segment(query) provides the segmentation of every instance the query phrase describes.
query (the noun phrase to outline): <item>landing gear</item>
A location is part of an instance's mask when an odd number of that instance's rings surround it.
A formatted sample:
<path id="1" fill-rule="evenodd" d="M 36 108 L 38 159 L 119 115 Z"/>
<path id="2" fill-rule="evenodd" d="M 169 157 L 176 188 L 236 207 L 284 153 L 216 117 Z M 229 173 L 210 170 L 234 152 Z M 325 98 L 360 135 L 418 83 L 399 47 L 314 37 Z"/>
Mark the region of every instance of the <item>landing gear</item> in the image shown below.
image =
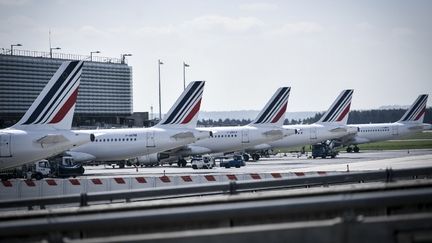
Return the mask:
<path id="1" fill-rule="evenodd" d="M 181 167 L 186 167 L 187 163 L 188 162 L 184 159 L 179 159 L 177 163 L 178 166 Z"/>
<path id="2" fill-rule="evenodd" d="M 355 145 L 354 147 L 347 147 L 346 150 L 348 153 L 354 152 L 357 153 L 360 151 L 359 147 Z"/>
<path id="3" fill-rule="evenodd" d="M 355 145 L 353 149 L 355 153 L 358 153 L 360 149 L 358 149 L 360 148 L 356 146 Z"/>
<path id="4" fill-rule="evenodd" d="M 253 160 L 258 161 L 260 159 L 260 155 L 258 154 L 252 154 L 252 156 Z"/>
<path id="5" fill-rule="evenodd" d="M 243 154 L 243 157 L 244 161 L 249 161 L 249 157 L 250 158 L 248 154 Z"/>

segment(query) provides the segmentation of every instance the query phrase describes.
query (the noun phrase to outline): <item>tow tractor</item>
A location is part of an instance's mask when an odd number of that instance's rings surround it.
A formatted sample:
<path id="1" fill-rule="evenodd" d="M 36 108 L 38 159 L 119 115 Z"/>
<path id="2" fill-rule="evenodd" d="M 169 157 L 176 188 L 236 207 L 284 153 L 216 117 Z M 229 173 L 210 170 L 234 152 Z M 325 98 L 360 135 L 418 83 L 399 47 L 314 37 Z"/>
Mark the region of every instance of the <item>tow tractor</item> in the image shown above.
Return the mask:
<path id="1" fill-rule="evenodd" d="M 312 145 L 312 155 L 313 159 L 314 159 L 318 157 L 324 158 L 322 159 L 329 157 L 334 158 L 340 153 L 334 148 L 336 147 L 333 141 L 329 141 L 328 139 L 328 141 Z"/>

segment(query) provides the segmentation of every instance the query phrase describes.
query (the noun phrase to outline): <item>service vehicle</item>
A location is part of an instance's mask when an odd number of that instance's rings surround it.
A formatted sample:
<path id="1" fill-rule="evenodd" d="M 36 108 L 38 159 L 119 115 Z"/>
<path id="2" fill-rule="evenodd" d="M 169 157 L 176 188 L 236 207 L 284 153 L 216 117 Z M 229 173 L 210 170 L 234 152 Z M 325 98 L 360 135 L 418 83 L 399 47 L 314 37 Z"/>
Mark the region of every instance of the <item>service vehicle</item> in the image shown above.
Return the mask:
<path id="1" fill-rule="evenodd" d="M 215 165 L 215 160 L 210 156 L 201 156 L 197 155 L 199 156 L 194 156 L 191 161 L 192 167 L 194 169 L 212 169 Z"/>
<path id="2" fill-rule="evenodd" d="M 228 168 L 233 167 L 240 168 L 241 166 L 245 166 L 245 163 L 241 155 L 234 155 L 232 159 L 227 160 L 223 160 L 223 158 L 221 158 L 220 165 L 220 167 L 223 167 Z"/>
<path id="3" fill-rule="evenodd" d="M 33 179 L 40 180 L 44 178 L 51 177 L 74 177 L 78 176 L 83 175 L 85 170 L 81 163 L 74 161 L 72 157 L 65 157 L 60 158 L 56 158 L 50 161 L 45 159 L 29 164 L 23 165 L 23 166 L 7 170 L 0 171 L 0 178 L 3 180 L 18 178 Z"/>
<path id="4" fill-rule="evenodd" d="M 339 152 L 332 146 L 325 142 L 321 143 L 320 143 L 312 145 L 312 155 L 313 159 L 320 157 L 324 159 L 328 157 L 335 158 L 338 154 Z"/>

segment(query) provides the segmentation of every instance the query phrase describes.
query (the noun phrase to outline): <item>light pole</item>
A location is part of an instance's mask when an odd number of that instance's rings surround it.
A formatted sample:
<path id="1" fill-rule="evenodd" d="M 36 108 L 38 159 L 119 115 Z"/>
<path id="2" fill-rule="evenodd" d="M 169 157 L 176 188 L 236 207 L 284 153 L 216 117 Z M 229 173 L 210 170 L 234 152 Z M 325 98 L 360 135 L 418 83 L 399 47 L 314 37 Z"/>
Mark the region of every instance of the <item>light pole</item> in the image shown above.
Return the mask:
<path id="1" fill-rule="evenodd" d="M 11 48 L 10 52 L 11 50 L 10 55 L 13 55 L 13 47 L 15 46 L 19 47 L 17 46 L 22 46 L 22 44 L 13 44 L 12 43 Z"/>
<path id="2" fill-rule="evenodd" d="M 128 56 L 132 56 L 132 54 L 121 54 L 121 63 L 124 64 L 125 64 L 125 57 Z"/>
<path id="3" fill-rule="evenodd" d="M 161 112 L 161 81 L 160 66 L 164 64 L 159 58 L 158 63 L 158 68 L 159 84 L 159 117 L 160 121 L 162 119 Z"/>
<path id="4" fill-rule="evenodd" d="M 185 71 L 186 67 L 189 67 L 190 65 L 185 63 L 184 61 L 183 64 L 183 79 L 184 83 L 183 81 L 184 85 L 184 90 L 185 88 Z"/>
<path id="5" fill-rule="evenodd" d="M 62 48 L 58 47 L 54 47 L 56 48 L 50 48 L 50 58 L 52 58 L 52 50 L 59 50 Z"/>
<path id="6" fill-rule="evenodd" d="M 90 54 L 90 61 L 92 61 L 92 57 L 93 53 L 100 53 L 100 51 L 91 51 Z"/>

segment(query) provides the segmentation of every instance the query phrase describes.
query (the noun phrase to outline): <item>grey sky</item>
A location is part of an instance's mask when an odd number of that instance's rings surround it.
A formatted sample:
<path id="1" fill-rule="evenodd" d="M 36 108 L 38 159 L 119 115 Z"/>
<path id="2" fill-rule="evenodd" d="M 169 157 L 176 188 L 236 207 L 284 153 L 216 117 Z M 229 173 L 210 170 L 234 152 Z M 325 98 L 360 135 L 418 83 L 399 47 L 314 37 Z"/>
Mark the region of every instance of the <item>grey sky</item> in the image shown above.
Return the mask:
<path id="1" fill-rule="evenodd" d="M 352 109 L 376 108 L 382 105 L 409 104 L 421 93 L 432 93 L 432 47 L 432 1 L 227 1 L 201 1 L 197 0 L 167 1 L 118 1 L 96 0 L 91 1 L 41 0 L 0 0 L 0 47 L 7 48 L 13 43 L 22 43 L 24 50 L 48 51 L 48 31 L 51 27 L 53 46 L 60 46 L 64 53 L 86 54 L 94 50 L 101 50 L 101 56 L 119 57 L 120 53 L 133 53 L 133 57 L 127 58 L 133 67 L 134 91 L 134 111 L 148 111 L 151 104 L 157 112 L 157 59 L 162 59 L 165 63 L 162 67 L 162 109 L 165 113 L 182 90 L 182 62 L 186 61 L 191 66 L 187 70 L 187 80 L 207 80 L 202 106 L 203 110 L 214 111 L 252 109 L 261 109 L 276 89 L 281 86 L 293 86 L 287 111 L 310 111 L 325 110 L 342 89 L 355 88 Z"/>

